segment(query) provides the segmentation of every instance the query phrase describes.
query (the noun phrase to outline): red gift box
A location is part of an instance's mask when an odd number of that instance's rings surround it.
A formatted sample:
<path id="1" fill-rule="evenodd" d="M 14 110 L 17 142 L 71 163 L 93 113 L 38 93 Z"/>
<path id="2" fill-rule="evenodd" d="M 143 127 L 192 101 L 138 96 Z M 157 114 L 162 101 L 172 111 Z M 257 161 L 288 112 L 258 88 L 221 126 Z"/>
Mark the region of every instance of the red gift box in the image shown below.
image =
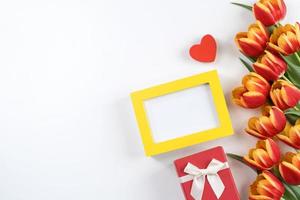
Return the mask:
<path id="1" fill-rule="evenodd" d="M 174 161 L 176 168 L 177 173 L 181 180 L 183 180 L 190 177 L 190 179 L 184 181 L 181 184 L 186 200 L 240 200 L 238 192 L 236 187 L 234 181 L 232 174 L 228 166 L 227 160 L 226 156 L 222 147 L 217 147 L 198 153 L 179 159 Z M 193 181 L 198 181 L 191 178 L 196 175 L 192 175 L 185 172 L 185 170 L 187 171 L 186 167 L 192 167 L 192 172 L 195 167 L 203 171 L 204 170 L 206 174 L 207 169 L 211 169 L 213 161 L 215 161 L 220 164 L 223 164 L 223 167 L 217 171 L 216 175 L 213 175 L 215 179 L 217 175 L 219 180 L 225 187 L 220 194 L 219 199 L 216 194 L 219 193 L 214 191 L 208 179 L 210 179 L 209 175 L 203 175 L 202 173 L 203 185 L 204 185 L 202 199 L 200 194 L 198 199 L 194 199 L 191 194 Z M 196 185 L 199 185 L 199 181 Z M 216 185 L 212 186 L 216 188 Z M 189 162 L 189 166 L 187 166 Z M 199 177 L 198 173 L 197 177 Z M 210 182 L 213 183 L 214 181 Z"/>

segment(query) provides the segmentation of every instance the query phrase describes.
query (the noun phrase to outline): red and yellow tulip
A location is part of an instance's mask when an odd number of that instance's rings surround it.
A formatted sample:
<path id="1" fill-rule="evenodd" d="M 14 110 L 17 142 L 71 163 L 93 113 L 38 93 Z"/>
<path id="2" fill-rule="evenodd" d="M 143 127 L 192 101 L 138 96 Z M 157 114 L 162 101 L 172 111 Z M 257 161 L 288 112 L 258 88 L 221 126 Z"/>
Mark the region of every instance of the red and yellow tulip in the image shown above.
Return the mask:
<path id="1" fill-rule="evenodd" d="M 246 132 L 251 135 L 261 139 L 266 139 L 274 136 L 283 131 L 286 125 L 286 119 L 285 115 L 278 107 L 272 106 L 267 106 L 263 108 L 262 116 L 258 117 L 253 117 L 249 119 L 248 124 L 248 128 L 245 129 Z"/>
<path id="2" fill-rule="evenodd" d="M 236 35 L 235 40 L 236 44 L 240 48 L 238 49 L 246 55 L 252 57 L 257 57 L 263 53 L 267 45 L 267 43 L 269 39 L 269 33 L 263 24 L 259 21 L 255 23 L 250 25 L 248 29 L 248 32 L 241 32 Z"/>
<path id="3" fill-rule="evenodd" d="M 285 61 L 281 58 L 275 55 L 268 51 L 265 51 L 265 54 L 264 54 L 258 58 L 256 62 L 253 65 L 253 67 L 256 73 L 260 74 L 262 76 L 268 81 L 274 81 L 276 80 L 284 74 L 287 69 L 287 65 Z"/>
<path id="4" fill-rule="evenodd" d="M 300 118 L 296 121 L 295 125 L 291 125 L 288 121 L 285 128 L 281 133 L 277 135 L 278 139 L 279 139 L 283 142 L 292 147 L 296 149 L 300 149 Z"/>
<path id="5" fill-rule="evenodd" d="M 234 103 L 245 108 L 256 108 L 262 106 L 266 101 L 270 88 L 270 84 L 261 76 L 256 73 L 252 72 L 251 73 L 245 76 L 244 77 L 242 81 L 243 86 L 238 87 L 233 90 L 232 93 L 232 98 Z"/>
<path id="6" fill-rule="evenodd" d="M 283 185 L 278 179 L 278 178 L 268 171 L 263 171 L 262 173 L 258 175 L 255 181 L 251 186 L 250 184 L 249 193 L 249 200 L 280 200 L 283 195 L 285 191 L 285 189 Z"/>
<path id="7" fill-rule="evenodd" d="M 286 6 L 283 0 L 259 0 L 258 2 L 254 4 L 253 8 L 253 12 L 255 16 L 256 19 L 260 21 L 266 26 L 270 26 L 276 24 L 276 23 L 284 18 L 286 14 Z"/>
<path id="8" fill-rule="evenodd" d="M 282 80 L 278 80 L 274 82 L 271 88 L 270 95 L 271 98 L 274 104 L 282 110 L 286 110 L 286 109 L 294 107 L 299 101 L 300 99 L 300 91 L 298 88 L 291 84 L 286 81 Z"/>
<path id="9" fill-rule="evenodd" d="M 290 152 L 286 153 L 282 161 L 279 165 L 279 170 L 282 177 L 288 184 L 295 185 L 299 185 L 300 183 L 300 153 L 295 153 Z"/>
<path id="10" fill-rule="evenodd" d="M 288 24 L 284 26 L 281 26 L 275 29 L 272 34 L 270 38 L 270 42 L 268 43 L 268 47 L 269 49 L 285 55 L 289 55 L 294 53 L 300 50 L 300 26 L 298 22 L 294 25 Z"/>
<path id="11" fill-rule="evenodd" d="M 256 148 L 250 149 L 248 155 L 244 156 L 244 161 L 250 165 L 251 166 L 259 170 L 267 170 L 272 168 L 272 167 L 280 162 L 280 150 L 278 146 L 272 139 L 269 138 L 265 140 L 259 140 L 256 145 Z"/>

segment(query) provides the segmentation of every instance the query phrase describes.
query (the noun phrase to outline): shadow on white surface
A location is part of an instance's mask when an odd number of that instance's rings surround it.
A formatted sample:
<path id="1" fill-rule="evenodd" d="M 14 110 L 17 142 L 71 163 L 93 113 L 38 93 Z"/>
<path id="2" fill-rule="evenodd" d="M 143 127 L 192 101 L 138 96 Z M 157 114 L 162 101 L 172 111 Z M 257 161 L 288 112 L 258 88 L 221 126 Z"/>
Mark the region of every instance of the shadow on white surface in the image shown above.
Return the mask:
<path id="1" fill-rule="evenodd" d="M 116 124 L 118 124 L 120 129 L 122 130 L 119 136 L 123 144 L 122 147 L 124 147 L 123 150 L 125 154 L 129 157 L 134 157 L 132 158 L 138 157 L 145 156 L 143 148 L 142 142 L 137 125 L 131 102 L 129 95 L 128 96 L 118 100 L 114 105 L 116 110 L 116 120 L 117 118 Z"/>

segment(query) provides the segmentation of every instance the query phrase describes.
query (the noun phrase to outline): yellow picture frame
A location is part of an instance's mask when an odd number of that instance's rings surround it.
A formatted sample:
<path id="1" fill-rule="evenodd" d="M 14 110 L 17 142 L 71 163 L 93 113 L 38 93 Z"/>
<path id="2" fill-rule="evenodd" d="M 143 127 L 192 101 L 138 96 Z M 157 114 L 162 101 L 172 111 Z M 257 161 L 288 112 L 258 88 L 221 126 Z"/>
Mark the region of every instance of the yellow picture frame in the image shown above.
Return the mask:
<path id="1" fill-rule="evenodd" d="M 230 116 L 227 108 L 226 103 L 217 71 L 213 70 L 208 72 L 203 73 L 174 81 L 149 88 L 131 93 L 131 97 L 133 106 L 144 147 L 145 153 L 147 156 L 151 156 L 186 147 L 194 145 L 199 143 L 208 141 L 231 135 L 233 134 L 233 129 L 231 123 Z M 144 105 L 144 101 L 161 96 L 202 85 L 203 84 L 209 84 L 219 122 L 219 126 L 211 129 L 194 133 L 188 133 L 184 136 L 157 143 L 154 142 L 152 135 L 151 128 L 149 123 Z"/>

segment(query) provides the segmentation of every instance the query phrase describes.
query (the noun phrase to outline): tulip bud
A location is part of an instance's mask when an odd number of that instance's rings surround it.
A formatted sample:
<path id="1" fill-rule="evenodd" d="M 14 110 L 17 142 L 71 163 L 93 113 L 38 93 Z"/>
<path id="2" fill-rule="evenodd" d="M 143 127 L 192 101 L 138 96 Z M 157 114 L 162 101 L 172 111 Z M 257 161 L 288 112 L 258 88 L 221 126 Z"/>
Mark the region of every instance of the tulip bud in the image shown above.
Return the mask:
<path id="1" fill-rule="evenodd" d="M 270 169 L 275 165 L 279 163 L 280 159 L 280 150 L 278 146 L 272 139 L 269 138 L 265 140 L 259 140 L 256 145 L 256 148 L 250 149 L 248 155 L 244 156 L 244 161 L 251 166 L 256 169 L 261 170 L 266 170 Z"/>
<path id="2" fill-rule="evenodd" d="M 296 149 L 300 149 L 300 119 L 298 119 L 293 127 L 288 121 L 285 128 L 281 133 L 277 135 L 278 139 L 279 139 L 283 142 L 292 147 Z"/>
<path id="3" fill-rule="evenodd" d="M 295 185 L 299 185 L 300 183 L 300 153 L 295 154 L 297 153 L 287 152 L 289 153 L 286 153 L 282 161 L 279 165 L 279 170 L 282 177 L 288 184 Z"/>
<path id="4" fill-rule="evenodd" d="M 250 185 L 249 192 L 249 200 L 280 200 L 283 195 L 285 191 L 285 189 L 283 185 L 278 178 L 268 171 L 263 171 L 262 173 L 258 175 L 254 183 Z"/>
<path id="5" fill-rule="evenodd" d="M 284 74 L 287 69 L 287 65 L 285 61 L 281 58 L 273 54 L 268 51 L 265 51 L 265 54 L 259 57 L 257 60 L 253 65 L 255 72 L 262 76 L 268 81 L 274 81 L 278 79 Z"/>
<path id="6" fill-rule="evenodd" d="M 286 26 L 281 26 L 275 29 L 274 30 L 270 38 L 270 42 L 268 44 L 268 48 L 273 51 L 284 54 L 285 55 L 289 55 L 294 53 L 300 50 L 300 26 L 297 22 L 294 26 L 290 24 L 284 25 Z"/>
<path id="7" fill-rule="evenodd" d="M 246 55 L 252 57 L 257 57 L 263 53 L 267 45 L 267 43 L 269 39 L 269 33 L 263 24 L 259 21 L 258 20 L 255 24 L 251 24 L 248 29 L 248 32 L 241 32 L 236 35 L 235 40 L 236 44 L 240 48 L 238 49 Z"/>
<path id="8" fill-rule="evenodd" d="M 251 73 L 245 76 L 244 77 L 242 81 L 243 86 L 238 87 L 233 90 L 232 93 L 232 99 L 234 103 L 242 107 L 247 108 L 256 108 L 262 106 L 266 101 L 270 88 L 270 84 L 261 76 L 256 73 L 252 72 Z"/>
<path id="9" fill-rule="evenodd" d="M 284 18 L 286 14 L 286 6 L 283 0 L 260 0 L 260 1 L 254 4 L 253 9 L 254 14 L 256 19 L 260 21 L 266 26 L 270 26 L 276 24 L 276 23 Z"/>
<path id="10" fill-rule="evenodd" d="M 282 80 L 277 80 L 277 81 L 273 83 L 272 88 L 271 86 L 270 96 L 274 104 L 282 110 L 285 110 L 292 107 L 296 106 L 300 99 L 300 91 L 298 88 L 291 84 L 286 81 Z"/>
<path id="11" fill-rule="evenodd" d="M 245 129 L 246 132 L 251 135 L 261 139 L 265 139 L 270 138 L 276 135 L 282 131 L 285 127 L 286 123 L 286 119 L 285 115 L 278 107 L 272 106 L 267 106 L 263 108 L 262 116 L 258 117 L 253 117 L 249 119 L 248 124 L 248 128 Z"/>

